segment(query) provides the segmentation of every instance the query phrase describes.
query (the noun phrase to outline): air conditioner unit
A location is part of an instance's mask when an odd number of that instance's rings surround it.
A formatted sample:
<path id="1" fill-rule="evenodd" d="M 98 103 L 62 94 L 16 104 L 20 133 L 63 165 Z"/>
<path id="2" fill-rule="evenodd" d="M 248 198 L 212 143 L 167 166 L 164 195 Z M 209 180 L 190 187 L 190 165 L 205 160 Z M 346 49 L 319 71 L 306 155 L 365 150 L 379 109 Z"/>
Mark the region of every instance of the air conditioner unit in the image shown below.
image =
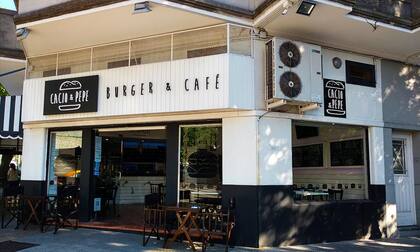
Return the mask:
<path id="1" fill-rule="evenodd" d="M 281 106 L 283 111 L 290 112 L 295 112 L 295 106 L 300 113 L 303 107 L 308 108 L 309 105 L 311 109 L 318 107 L 320 101 L 313 98 L 312 87 L 320 87 L 322 84 L 322 70 L 321 47 L 316 45 L 280 38 L 274 38 L 266 43 L 266 98 L 268 109 L 273 109 Z"/>

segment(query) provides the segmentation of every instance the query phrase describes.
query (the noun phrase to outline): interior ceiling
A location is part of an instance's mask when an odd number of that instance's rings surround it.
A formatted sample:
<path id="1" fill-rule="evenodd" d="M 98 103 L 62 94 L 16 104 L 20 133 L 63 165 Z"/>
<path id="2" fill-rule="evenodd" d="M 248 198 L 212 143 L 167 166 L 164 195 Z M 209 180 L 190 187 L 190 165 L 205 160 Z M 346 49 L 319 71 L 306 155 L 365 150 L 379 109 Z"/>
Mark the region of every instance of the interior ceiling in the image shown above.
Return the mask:
<path id="1" fill-rule="evenodd" d="M 301 15 L 296 13 L 297 5 L 288 10 L 286 15 L 277 14 L 263 27 L 270 35 L 286 37 L 291 39 L 304 41 L 317 44 L 361 53 L 411 63 L 420 64 L 420 57 L 409 57 L 420 52 L 420 31 L 414 33 L 410 33 L 390 28 L 384 27 L 379 24 L 375 32 L 372 26 L 365 21 L 357 20 L 351 18 L 347 16 L 349 10 L 319 3 L 318 2 L 313 12 L 310 16 Z"/>
<path id="2" fill-rule="evenodd" d="M 164 130 L 142 130 L 138 131 L 128 131 L 108 132 L 101 132 L 100 135 L 104 137 L 116 138 L 120 138 L 137 139 L 151 139 L 162 140 L 166 139 L 166 131 Z"/>
<path id="3" fill-rule="evenodd" d="M 30 30 L 28 37 L 22 40 L 22 43 L 27 57 L 31 57 L 41 55 L 54 53 L 60 51 L 69 50 L 101 44 L 165 33 L 196 28 L 223 23 L 221 20 L 173 8 L 155 4 L 150 4 L 152 11 L 147 13 L 132 14 L 134 5 L 130 5 L 68 18 L 52 22 L 38 24 L 28 27 Z"/>
<path id="4" fill-rule="evenodd" d="M 20 71 L 15 73 L 0 77 L 0 84 L 2 84 L 11 96 L 12 95 L 22 95 L 24 76 L 25 78 L 25 71 Z M 25 67 L 25 61 L 21 60 L 17 60 L 5 58 L 0 57 L 0 75 L 3 74 L 16 70 L 21 69 Z"/>

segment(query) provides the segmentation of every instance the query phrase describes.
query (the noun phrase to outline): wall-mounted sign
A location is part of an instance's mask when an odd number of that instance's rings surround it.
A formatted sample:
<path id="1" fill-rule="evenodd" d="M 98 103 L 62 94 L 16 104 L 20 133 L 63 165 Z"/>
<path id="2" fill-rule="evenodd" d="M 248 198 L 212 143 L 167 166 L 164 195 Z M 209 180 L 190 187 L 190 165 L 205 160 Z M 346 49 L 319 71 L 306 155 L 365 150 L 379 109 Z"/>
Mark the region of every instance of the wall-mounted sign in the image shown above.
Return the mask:
<path id="1" fill-rule="evenodd" d="M 99 78 L 98 74 L 93 76 L 82 77 L 67 79 L 45 81 L 44 104 L 44 115 L 49 115 L 69 113 L 94 112 L 97 112 L 98 104 L 98 82 Z"/>
<path id="2" fill-rule="evenodd" d="M 326 116 L 346 118 L 346 107 L 345 82 L 337 80 L 324 79 L 324 115 Z"/>

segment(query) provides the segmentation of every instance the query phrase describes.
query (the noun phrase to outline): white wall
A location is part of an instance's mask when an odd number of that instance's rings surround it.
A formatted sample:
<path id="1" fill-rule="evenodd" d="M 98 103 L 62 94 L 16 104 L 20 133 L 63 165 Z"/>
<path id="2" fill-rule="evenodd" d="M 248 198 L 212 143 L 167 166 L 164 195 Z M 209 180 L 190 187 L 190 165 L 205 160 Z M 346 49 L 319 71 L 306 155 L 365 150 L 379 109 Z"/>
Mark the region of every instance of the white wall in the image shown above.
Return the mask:
<path id="1" fill-rule="evenodd" d="M 252 57 L 225 54 L 148 64 L 75 74 L 25 80 L 24 88 L 23 117 L 23 122 L 83 118 L 88 118 L 118 115 L 134 115 L 141 114 L 223 109 L 250 109 L 254 108 L 253 87 L 253 62 Z M 43 116 L 44 95 L 45 81 L 85 76 L 99 75 L 98 112 Z M 148 93 L 148 82 L 153 82 L 153 94 Z M 132 84 L 136 85 L 136 93 L 133 97 L 130 93 Z M 117 85 L 121 94 L 115 99 L 114 90 Z M 197 77 L 199 84 L 199 90 L 194 90 L 194 82 Z M 123 84 L 127 86 L 127 96 L 122 95 Z M 144 95 L 140 95 L 140 84 L 144 83 Z M 189 92 L 185 90 L 185 79 L 188 79 Z M 171 91 L 166 90 L 166 82 L 171 83 Z M 107 100 L 107 86 L 111 91 L 111 97 Z M 206 77 L 209 77 L 208 89 L 206 89 Z M 218 74 L 218 89 L 215 87 Z"/>
<path id="2" fill-rule="evenodd" d="M 383 124 L 382 105 L 381 82 L 381 67 L 380 60 L 375 58 L 351 53 L 322 48 L 322 70 L 323 78 L 328 79 L 338 80 L 346 82 L 346 72 L 345 61 L 349 60 L 367 64 L 371 64 L 375 65 L 376 73 L 376 87 L 367 87 L 350 83 L 346 83 L 346 118 L 324 117 L 324 108 L 323 106 L 318 109 L 306 112 L 305 115 L 329 119 L 327 121 L 341 123 L 370 125 Z M 311 97 L 320 97 L 320 101 L 323 103 L 323 84 L 319 85 L 311 85 Z M 334 57 L 338 57 L 342 60 L 342 64 L 341 68 L 337 69 L 332 65 L 332 60 Z"/>
<path id="3" fill-rule="evenodd" d="M 222 130 L 223 144 L 222 152 L 223 160 L 223 177 L 222 181 L 224 185 L 257 185 L 257 133 L 257 118 L 254 116 L 250 116 L 246 117 L 239 117 L 223 118 L 222 122 L 223 124 Z"/>
<path id="4" fill-rule="evenodd" d="M 42 181 L 46 179 L 46 164 L 47 142 L 47 129 L 43 128 L 35 128 L 31 129 L 24 129 L 24 134 L 22 156 L 22 180 L 29 180 Z"/>
<path id="5" fill-rule="evenodd" d="M 384 144 L 384 128 L 380 127 L 371 127 L 368 129 L 369 139 L 369 150 L 370 172 L 370 183 L 377 185 L 385 185 L 385 167 Z"/>
<path id="6" fill-rule="evenodd" d="M 259 167 L 260 185 L 293 185 L 292 162 L 292 121 L 289 119 L 262 117 L 259 122 L 259 140 L 258 144 L 259 154 Z"/>

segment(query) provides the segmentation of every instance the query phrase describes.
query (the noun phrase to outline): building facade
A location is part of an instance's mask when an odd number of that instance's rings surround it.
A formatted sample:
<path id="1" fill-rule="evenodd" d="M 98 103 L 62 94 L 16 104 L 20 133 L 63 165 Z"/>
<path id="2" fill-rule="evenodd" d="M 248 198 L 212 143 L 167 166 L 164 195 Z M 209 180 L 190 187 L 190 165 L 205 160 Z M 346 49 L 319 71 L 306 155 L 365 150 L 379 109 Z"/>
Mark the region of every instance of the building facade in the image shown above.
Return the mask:
<path id="1" fill-rule="evenodd" d="M 227 205 L 234 200 L 236 220 L 234 239 L 237 245 L 272 246 L 363 238 L 380 238 L 396 235 L 398 225 L 417 225 L 416 204 L 419 156 L 415 150 L 419 143 L 419 70 L 416 66 L 419 36 L 415 22 L 389 24 L 372 14 L 368 18 L 363 6 L 353 1 L 316 1 L 316 6 L 303 6 L 307 1 L 245 1 L 240 4 L 233 1 L 107 1 L 45 1 L 41 7 L 27 0 L 19 2 L 19 14 L 14 18 L 24 37 L 21 41 L 27 57 L 27 70 L 24 84 L 22 117 L 24 129 L 22 180 L 27 194 L 56 196 L 66 187 L 76 187 L 80 192 L 80 218 L 86 222 L 109 217 L 106 212 L 107 191 L 111 188 L 113 205 L 118 205 L 120 216 L 134 211 L 140 214 L 148 191 L 148 183 L 160 183 L 166 186 L 165 204 L 175 204 L 181 202 Z M 410 8 L 410 20 L 415 20 L 418 8 L 414 3 L 401 9 Z"/>
<path id="2" fill-rule="evenodd" d="M 0 83 L 1 87 L 0 108 L 0 154 L 1 158 L 0 171 L 0 194 L 3 195 L 4 189 L 7 185 L 7 173 L 11 162 L 17 165 L 17 168 L 20 169 L 21 161 L 23 131 L 21 121 L 21 108 L 23 87 L 23 83 L 25 75 L 25 56 L 15 36 L 15 26 L 13 16 L 18 14 L 14 11 L 0 8 Z"/>

